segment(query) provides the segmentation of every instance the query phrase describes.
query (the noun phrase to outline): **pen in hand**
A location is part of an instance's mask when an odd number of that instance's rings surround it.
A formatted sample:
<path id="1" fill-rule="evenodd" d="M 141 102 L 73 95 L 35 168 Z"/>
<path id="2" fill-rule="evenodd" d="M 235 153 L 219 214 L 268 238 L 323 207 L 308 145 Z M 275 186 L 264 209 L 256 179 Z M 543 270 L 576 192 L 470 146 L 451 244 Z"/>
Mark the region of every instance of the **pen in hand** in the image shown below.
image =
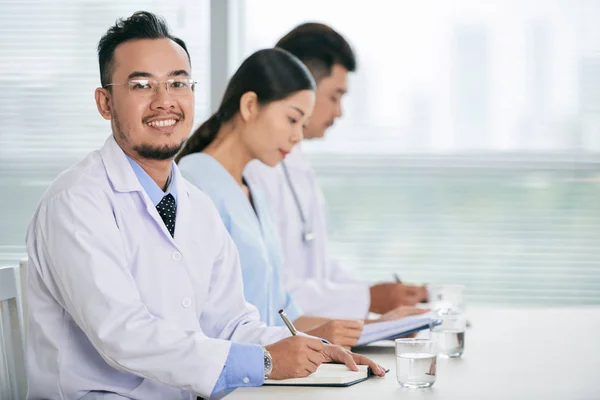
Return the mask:
<path id="1" fill-rule="evenodd" d="M 287 316 L 283 309 L 279 310 L 279 312 L 281 319 L 282 319 L 289 330 L 291 332 L 292 336 L 295 336 L 299 333 L 293 324 Z M 320 340 L 325 344 L 326 344 L 330 345 L 332 343 L 327 340 L 322 338 L 316 338 Z"/>
<path id="2" fill-rule="evenodd" d="M 297 330 L 287 316 L 283 309 L 281 309 L 280 311 L 279 309 L 279 314 L 282 319 L 287 327 L 290 331 L 293 336 L 296 336 L 298 331 Z"/>

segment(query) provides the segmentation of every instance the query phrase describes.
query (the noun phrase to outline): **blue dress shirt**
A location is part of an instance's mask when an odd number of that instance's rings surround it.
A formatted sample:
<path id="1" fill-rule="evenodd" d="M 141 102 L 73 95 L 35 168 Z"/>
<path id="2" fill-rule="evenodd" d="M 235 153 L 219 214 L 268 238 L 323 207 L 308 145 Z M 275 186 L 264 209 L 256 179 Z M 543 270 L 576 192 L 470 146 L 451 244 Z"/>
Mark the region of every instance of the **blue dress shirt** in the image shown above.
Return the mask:
<path id="1" fill-rule="evenodd" d="M 126 156 L 136 176 L 142 187 L 151 200 L 154 205 L 157 206 L 164 196 L 171 193 L 177 203 L 177 184 L 176 180 L 177 174 L 173 173 L 173 169 L 175 168 L 175 163 L 172 164 L 170 176 L 171 181 L 165 193 L 138 163 L 128 156 Z"/>

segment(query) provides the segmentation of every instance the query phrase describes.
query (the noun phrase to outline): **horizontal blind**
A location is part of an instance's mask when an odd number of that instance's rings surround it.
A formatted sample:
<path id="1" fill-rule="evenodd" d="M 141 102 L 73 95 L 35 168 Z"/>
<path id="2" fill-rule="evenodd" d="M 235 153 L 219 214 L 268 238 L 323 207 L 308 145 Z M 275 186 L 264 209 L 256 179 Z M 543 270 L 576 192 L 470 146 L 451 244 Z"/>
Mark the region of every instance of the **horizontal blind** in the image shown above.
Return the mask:
<path id="1" fill-rule="evenodd" d="M 334 27 L 350 41 L 358 56 L 358 70 L 349 77 L 349 93 L 343 101 L 344 115 L 321 141 L 302 143 L 315 168 L 327 201 L 331 247 L 334 254 L 360 277 L 372 281 L 389 280 L 398 272 L 406 281 L 466 284 L 468 301 L 522 304 L 600 304 L 600 55 L 600 0 L 499 0 L 487 1 L 455 0 L 451 2 L 402 0 L 359 2 L 306 0 L 294 14 L 286 13 L 283 2 L 272 0 L 247 0 L 241 56 L 273 44 L 290 29 L 304 21 L 322 21 Z"/>
<path id="2" fill-rule="evenodd" d="M 475 159 L 467 155 L 439 158 L 428 156 L 390 157 L 355 155 L 351 158 L 332 154 L 312 154 L 311 158 L 327 200 L 333 250 L 342 262 L 364 279 L 372 281 L 390 280 L 393 273 L 398 273 L 407 281 L 437 283 L 460 283 L 467 286 L 469 301 L 527 304 L 600 304 L 600 155 L 585 157 L 564 154 L 535 161 L 518 155 Z"/>
<path id="3" fill-rule="evenodd" d="M 193 77 L 199 82 L 196 97 L 196 121 L 206 116 L 209 110 L 207 89 L 209 80 L 209 0 L 101 0 L 0 0 L 0 113 L 0 189 L 2 194 L 0 210 L 0 263 L 14 260 L 15 256 L 22 255 L 27 224 L 44 190 L 60 172 L 103 144 L 110 133 L 110 125 L 98 113 L 94 99 L 94 89 L 100 85 L 98 61 L 96 50 L 99 39 L 118 18 L 127 17 L 137 10 L 150 11 L 165 17 L 173 33 L 185 40 L 192 59 Z"/>

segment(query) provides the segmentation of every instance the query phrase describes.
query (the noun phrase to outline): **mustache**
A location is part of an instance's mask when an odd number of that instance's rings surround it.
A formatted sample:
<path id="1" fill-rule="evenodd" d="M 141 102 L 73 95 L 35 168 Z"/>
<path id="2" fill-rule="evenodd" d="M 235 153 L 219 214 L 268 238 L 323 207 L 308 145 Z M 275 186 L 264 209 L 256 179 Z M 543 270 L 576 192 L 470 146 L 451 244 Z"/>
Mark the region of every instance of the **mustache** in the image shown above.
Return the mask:
<path id="1" fill-rule="evenodd" d="M 161 117 L 175 116 L 177 119 L 181 121 L 185 119 L 184 114 L 175 112 L 172 112 L 168 113 L 160 113 L 147 116 L 142 119 L 142 121 L 145 125 L 150 119 Z"/>

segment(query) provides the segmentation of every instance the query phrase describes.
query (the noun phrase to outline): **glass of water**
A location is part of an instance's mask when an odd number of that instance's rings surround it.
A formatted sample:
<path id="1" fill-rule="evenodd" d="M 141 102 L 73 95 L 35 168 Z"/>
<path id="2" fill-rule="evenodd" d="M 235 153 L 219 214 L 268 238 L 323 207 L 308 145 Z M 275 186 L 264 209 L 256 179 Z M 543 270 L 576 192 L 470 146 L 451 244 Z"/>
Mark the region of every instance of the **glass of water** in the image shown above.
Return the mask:
<path id="1" fill-rule="evenodd" d="M 464 289 L 464 285 L 453 285 L 446 284 L 442 285 L 427 285 L 428 301 L 431 305 L 431 308 L 435 311 L 442 314 L 459 314 L 464 313 L 465 307 L 463 295 Z"/>
<path id="2" fill-rule="evenodd" d="M 436 373 L 437 357 L 433 340 L 427 339 L 406 338 L 406 339 L 395 339 L 396 357 L 396 371 L 398 383 L 403 387 L 408 388 L 427 388 L 432 386 L 436 379 Z"/>
<path id="3" fill-rule="evenodd" d="M 461 315 L 440 315 L 431 327 L 431 337 L 435 342 L 436 351 L 439 356 L 446 358 L 454 358 L 461 357 L 464 351 L 464 346 L 466 323 L 466 319 Z"/>

